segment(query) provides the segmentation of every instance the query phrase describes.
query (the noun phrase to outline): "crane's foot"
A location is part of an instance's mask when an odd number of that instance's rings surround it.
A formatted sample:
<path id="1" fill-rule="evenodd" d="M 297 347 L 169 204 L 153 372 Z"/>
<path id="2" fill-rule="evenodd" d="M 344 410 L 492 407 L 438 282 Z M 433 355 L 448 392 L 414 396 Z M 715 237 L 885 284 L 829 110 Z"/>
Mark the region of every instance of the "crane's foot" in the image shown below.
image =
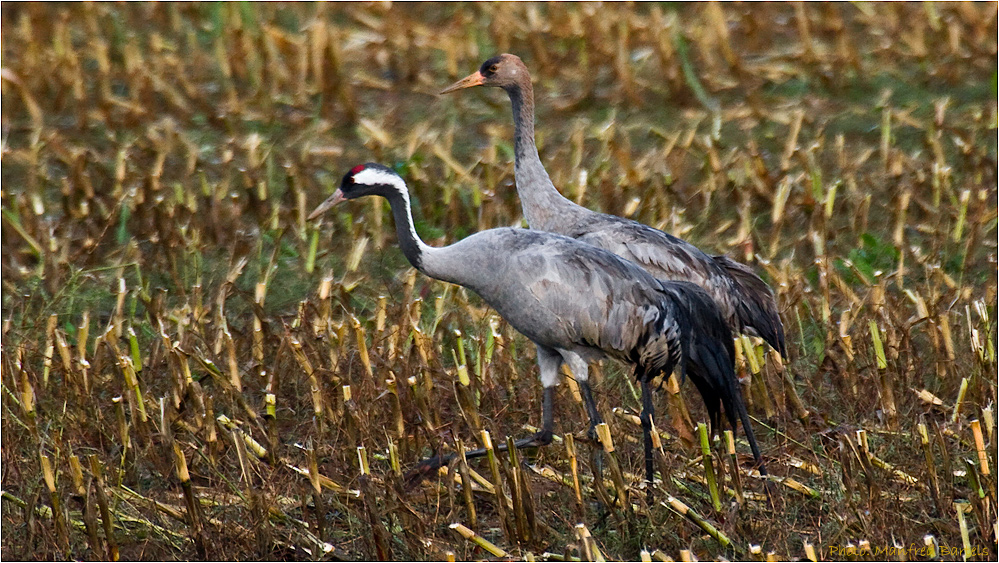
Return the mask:
<path id="1" fill-rule="evenodd" d="M 780 497 L 776 483 L 770 479 L 768 475 L 764 474 L 765 478 L 764 485 L 765 493 L 767 497 L 769 508 L 775 511 L 781 509 L 781 504 Z"/>
<path id="2" fill-rule="evenodd" d="M 457 456 L 454 454 L 446 454 L 432 457 L 422 461 L 404 475 L 404 480 L 407 488 L 414 487 L 424 481 L 437 475 L 440 468 L 449 464 Z"/>
<path id="3" fill-rule="evenodd" d="M 553 433 L 551 430 L 543 429 L 535 434 L 527 438 L 522 439 L 515 442 L 515 447 L 518 449 L 548 446 L 553 440 Z M 504 444 L 500 451 L 504 451 L 507 449 Z"/>
<path id="4" fill-rule="evenodd" d="M 422 461 L 405 475 L 404 478 L 408 487 L 415 486 L 426 479 L 431 478 L 437 474 L 440 468 L 449 464 L 458 456 L 454 453 L 445 455 L 435 456 Z M 542 429 L 532 436 L 517 441 L 513 444 L 516 449 L 535 448 L 549 445 L 553 440 L 553 432 L 549 429 Z M 465 459 L 469 460 L 485 456 L 488 450 L 480 449 L 465 451 Z M 504 452 L 508 450 L 507 444 L 503 442 L 494 446 L 493 450 L 497 452 Z"/>
<path id="5" fill-rule="evenodd" d="M 598 433 L 596 429 L 598 424 L 602 423 L 601 419 L 596 420 L 592 420 L 587 431 L 586 436 L 588 439 L 598 446 L 602 445 L 600 441 Z"/>

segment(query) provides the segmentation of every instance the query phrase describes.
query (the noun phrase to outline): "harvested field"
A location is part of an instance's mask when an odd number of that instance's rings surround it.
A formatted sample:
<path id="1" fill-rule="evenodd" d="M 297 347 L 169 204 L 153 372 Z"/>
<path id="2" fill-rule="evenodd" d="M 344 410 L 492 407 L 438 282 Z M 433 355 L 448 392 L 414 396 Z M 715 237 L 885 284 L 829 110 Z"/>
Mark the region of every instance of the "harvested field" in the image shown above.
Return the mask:
<path id="1" fill-rule="evenodd" d="M 927 3 L 630 4 L 350 4 L 4 3 L 2 13 L 2 559 L 618 560 L 797 559 L 994 560 L 997 556 L 997 4 Z M 656 397 L 663 450 L 653 503 L 646 502 L 637 388 L 626 368 L 608 360 L 595 373 L 597 401 L 616 447 L 598 471 L 579 392 L 569 377 L 557 392 L 556 441 L 549 447 L 460 463 L 421 483 L 406 482 L 405 473 L 431 454 L 526 436 L 540 423 L 541 393 L 533 346 L 471 292 L 418 275 L 398 250 L 388 206 L 378 197 L 345 204 L 319 222 L 306 222 L 307 213 L 334 190 L 349 167 L 370 161 L 392 166 L 409 182 L 419 233 L 432 245 L 446 245 L 480 230 L 523 223 L 514 185 L 511 108 L 503 92 L 484 88 L 438 98 L 437 92 L 500 51 L 519 54 L 534 74 L 540 155 L 561 192 L 591 209 L 630 217 L 751 265 L 777 292 L 791 357 L 783 363 L 757 339 L 738 340 L 738 366 L 757 437 L 780 496 L 772 509 L 742 433 L 701 438 L 706 412 L 691 383 L 665 385 Z"/>

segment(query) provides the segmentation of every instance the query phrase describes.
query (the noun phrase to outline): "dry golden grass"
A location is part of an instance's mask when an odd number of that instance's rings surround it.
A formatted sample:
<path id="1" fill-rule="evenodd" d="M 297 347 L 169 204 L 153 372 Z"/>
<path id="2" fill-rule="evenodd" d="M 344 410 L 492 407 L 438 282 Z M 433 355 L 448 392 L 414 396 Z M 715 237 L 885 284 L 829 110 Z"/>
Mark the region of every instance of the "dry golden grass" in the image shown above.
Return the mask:
<path id="1" fill-rule="evenodd" d="M 995 3 L 697 5 L 553 4 L 115 4 L 7 4 L 2 12 L 3 559 L 528 559 L 831 559 L 962 558 L 996 558 L 997 23 Z M 521 222 L 513 178 L 510 106 L 498 90 L 439 97 L 433 93 L 503 50 L 521 54 L 535 75 L 541 155 L 563 193 L 591 208 L 637 219 L 754 265 L 778 293 L 792 357 L 783 368 L 756 342 L 740 342 L 750 412 L 781 497 L 777 509 L 767 507 L 745 443 L 719 438 L 701 448 L 699 398 L 665 390 L 660 483 L 651 506 L 643 502 L 636 391 L 622 366 L 603 364 L 595 387 L 615 450 L 599 473 L 592 468 L 594 446 L 578 438 L 587 421 L 570 381 L 557 394 L 559 440 L 547 449 L 454 464 L 450 473 L 409 488 L 401 476 L 428 454 L 526 435 L 541 416 L 532 347 L 472 294 L 415 274 L 395 247 L 390 218 L 382 201 L 353 202 L 316 226 L 303 220 L 350 166 L 370 160 L 392 165 L 410 182 L 421 234 L 435 244 L 451 243 L 474 231 Z"/>

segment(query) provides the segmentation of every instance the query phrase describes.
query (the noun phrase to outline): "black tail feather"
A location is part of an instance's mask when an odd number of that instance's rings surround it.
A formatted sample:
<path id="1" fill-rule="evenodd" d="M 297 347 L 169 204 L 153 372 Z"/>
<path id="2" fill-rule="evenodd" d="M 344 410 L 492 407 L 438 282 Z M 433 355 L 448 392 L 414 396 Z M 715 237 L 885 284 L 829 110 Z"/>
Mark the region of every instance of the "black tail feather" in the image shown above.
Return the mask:
<path id="1" fill-rule="evenodd" d="M 734 363 L 735 352 L 731 333 L 720 311 L 708 294 L 695 287 L 688 287 L 679 287 L 683 303 L 689 317 L 697 320 L 690 325 L 688 352 L 686 356 L 687 373 L 697 388 L 708 411 L 712 431 L 719 430 L 722 405 L 733 430 L 737 428 L 738 421 L 742 421 L 745 432 L 761 474 L 767 474 L 742 396 L 742 391 L 735 374 Z M 783 331 L 779 342 L 783 343 Z"/>
<path id="2" fill-rule="evenodd" d="M 711 257 L 719 266 L 723 267 L 735 282 L 734 290 L 737 296 L 734 301 L 739 322 L 744 326 L 753 330 L 786 359 L 787 355 L 784 330 L 772 289 L 747 266 L 723 255 Z"/>
<path id="3" fill-rule="evenodd" d="M 724 406 L 726 416 L 733 430 L 738 427 L 738 422 L 741 421 L 756 463 L 762 475 L 767 473 L 742 395 L 741 389 L 736 378 L 731 357 L 722 351 L 717 342 L 700 342 L 695 346 L 691 356 L 692 364 L 688 372 L 699 392 L 707 408 L 713 432 L 720 429 L 720 406 Z"/>
<path id="4" fill-rule="evenodd" d="M 714 360 L 703 361 L 702 357 L 706 355 L 707 351 L 698 346 L 694 354 L 697 359 L 697 365 L 692 365 L 690 371 L 690 378 L 697 389 L 707 409 L 710 428 L 712 434 L 720 429 L 722 408 L 721 393 L 718 386 L 721 382 L 715 380 L 716 369 L 706 367 L 706 363 L 716 364 Z"/>

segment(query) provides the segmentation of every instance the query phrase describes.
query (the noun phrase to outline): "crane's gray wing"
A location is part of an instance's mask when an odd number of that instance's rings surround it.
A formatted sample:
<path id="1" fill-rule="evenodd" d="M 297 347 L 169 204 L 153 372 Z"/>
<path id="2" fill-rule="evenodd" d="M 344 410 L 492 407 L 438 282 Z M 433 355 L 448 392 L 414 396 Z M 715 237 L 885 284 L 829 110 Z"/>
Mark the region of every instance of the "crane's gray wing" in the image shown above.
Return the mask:
<path id="1" fill-rule="evenodd" d="M 776 301 L 770 288 L 749 267 L 723 256 L 709 256 L 688 242 L 649 226 L 619 217 L 602 214 L 576 226 L 571 235 L 576 239 L 607 250 L 641 266 L 654 276 L 663 280 L 689 281 L 705 289 L 720 307 L 730 325 L 739 330 L 747 329 L 760 336 L 783 355 L 787 356 L 784 334 Z"/>
<path id="2" fill-rule="evenodd" d="M 715 297 L 711 287 L 718 284 L 717 278 L 723 274 L 710 257 L 692 245 L 676 237 L 636 222 L 614 216 L 600 215 L 587 223 L 580 225 L 573 237 L 583 242 L 605 249 L 641 266 L 654 276 L 663 280 L 689 281 L 706 288 Z"/>
<path id="3" fill-rule="evenodd" d="M 533 256 L 522 268 L 533 273 L 533 279 L 527 282 L 527 288 L 548 318 L 558 319 L 565 338 L 579 346 L 597 348 L 614 357 L 631 362 L 649 371 L 671 371 L 681 360 L 682 331 L 677 320 L 676 304 L 664 293 L 660 282 L 641 269 L 605 251 L 585 245 L 574 243 L 556 253 L 543 256 Z"/>

